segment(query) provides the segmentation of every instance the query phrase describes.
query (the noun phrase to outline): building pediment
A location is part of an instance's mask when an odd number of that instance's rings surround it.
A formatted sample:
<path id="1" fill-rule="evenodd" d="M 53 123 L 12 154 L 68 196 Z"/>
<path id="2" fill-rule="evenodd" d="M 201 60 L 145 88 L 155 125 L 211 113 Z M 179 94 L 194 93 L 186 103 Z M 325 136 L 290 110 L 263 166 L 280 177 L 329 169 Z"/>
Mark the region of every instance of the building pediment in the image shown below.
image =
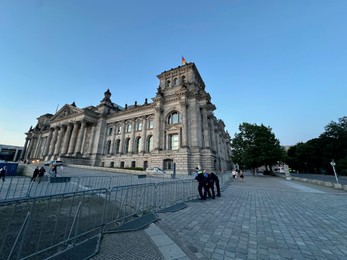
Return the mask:
<path id="1" fill-rule="evenodd" d="M 63 119 L 69 118 L 73 116 L 77 116 L 78 115 L 83 114 L 83 110 L 70 105 L 66 104 L 51 118 L 51 122 L 58 121 L 59 121 Z"/>

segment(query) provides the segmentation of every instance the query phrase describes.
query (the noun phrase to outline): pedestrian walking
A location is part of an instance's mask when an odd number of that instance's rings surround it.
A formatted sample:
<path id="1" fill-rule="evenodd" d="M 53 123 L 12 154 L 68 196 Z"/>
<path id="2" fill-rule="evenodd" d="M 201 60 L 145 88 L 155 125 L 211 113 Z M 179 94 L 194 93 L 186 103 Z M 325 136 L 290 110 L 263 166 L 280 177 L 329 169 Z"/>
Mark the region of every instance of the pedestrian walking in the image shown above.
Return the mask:
<path id="1" fill-rule="evenodd" d="M 242 170 L 239 170 L 239 172 L 240 180 L 243 181 L 244 179 L 244 175 Z"/>
<path id="2" fill-rule="evenodd" d="M 52 167 L 51 171 L 54 177 L 56 177 L 57 173 L 57 165 L 53 164 L 55 165 L 52 165 Z"/>
<path id="3" fill-rule="evenodd" d="M 34 169 L 33 174 L 33 175 L 31 179 L 31 182 L 35 181 L 37 177 L 39 174 L 39 167 L 38 166 Z"/>
<path id="4" fill-rule="evenodd" d="M 0 170 L 0 178 L 1 176 L 3 183 L 5 180 L 5 179 L 7 171 L 7 167 L 5 166 L 3 166 Z"/>
<path id="5" fill-rule="evenodd" d="M 42 179 L 42 177 L 43 177 L 45 172 L 46 172 L 45 168 L 42 166 L 39 170 L 39 174 L 38 172 L 39 177 L 39 181 L 38 182 L 40 183 Z"/>
<path id="6" fill-rule="evenodd" d="M 206 171 L 205 175 L 206 180 L 206 184 L 207 192 L 209 198 L 215 199 L 215 195 L 214 184 L 215 184 L 214 179 L 213 179 L 211 174 Z"/>
<path id="7" fill-rule="evenodd" d="M 210 173 L 212 179 L 213 179 L 215 186 L 216 184 L 217 193 L 217 197 L 221 197 L 220 186 L 220 184 L 218 176 L 213 172 Z"/>
<path id="8" fill-rule="evenodd" d="M 237 170 L 234 170 L 232 171 L 233 179 L 235 179 L 237 178 Z"/>

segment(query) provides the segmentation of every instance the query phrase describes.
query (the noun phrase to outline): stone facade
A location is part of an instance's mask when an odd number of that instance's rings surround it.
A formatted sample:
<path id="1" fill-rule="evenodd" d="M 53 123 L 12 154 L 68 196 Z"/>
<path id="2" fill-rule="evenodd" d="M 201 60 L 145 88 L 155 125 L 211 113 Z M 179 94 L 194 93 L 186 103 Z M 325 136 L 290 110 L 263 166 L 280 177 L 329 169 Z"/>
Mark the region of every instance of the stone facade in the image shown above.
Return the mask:
<path id="1" fill-rule="evenodd" d="M 60 159 L 67 164 L 76 164 L 119 168 L 134 167 L 144 168 L 157 166 L 171 171 L 175 164 L 177 173 L 188 173 L 198 165 L 210 171 L 223 171 L 231 169 L 230 135 L 225 131 L 225 126 L 222 120 L 216 118 L 212 112 L 217 108 L 211 102 L 211 97 L 205 90 L 205 85 L 194 63 L 188 63 L 157 75 L 160 82 L 156 95 L 151 102 L 145 100 L 144 104 L 125 105 L 124 109 L 111 101 L 111 93 L 108 89 L 99 105 L 82 108 L 77 108 L 75 104 L 65 104 L 55 115 L 46 114 L 39 117 L 37 125 L 26 133 L 26 140 L 22 159 L 39 159 L 43 160 Z"/>

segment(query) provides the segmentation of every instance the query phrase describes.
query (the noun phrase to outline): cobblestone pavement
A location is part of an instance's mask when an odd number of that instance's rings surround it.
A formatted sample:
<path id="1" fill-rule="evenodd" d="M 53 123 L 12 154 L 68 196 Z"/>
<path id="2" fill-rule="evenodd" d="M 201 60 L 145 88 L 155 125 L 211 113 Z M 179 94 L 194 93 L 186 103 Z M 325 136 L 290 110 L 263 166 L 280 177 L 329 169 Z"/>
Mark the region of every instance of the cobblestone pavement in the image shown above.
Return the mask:
<path id="1" fill-rule="evenodd" d="M 108 234 L 104 235 L 102 239 L 99 254 L 91 258 L 93 260 L 125 260 L 123 259 L 134 260 L 147 259 L 160 260 L 164 259 L 161 253 L 155 245 L 151 240 L 144 230 L 140 230 L 135 232 L 120 233 Z"/>
<path id="2" fill-rule="evenodd" d="M 244 181 L 236 180 L 226 187 L 222 193 L 222 197 L 213 200 L 188 202 L 188 207 L 178 212 L 158 214 L 161 219 L 157 224 L 167 235 L 187 252 L 192 253 L 199 259 L 347 259 L 347 193 L 330 188 L 292 181 L 288 181 L 283 178 L 266 176 L 246 176 Z"/>
<path id="3" fill-rule="evenodd" d="M 222 196 L 212 200 L 187 202 L 188 207 L 177 212 L 161 213 L 156 214 L 161 218 L 154 224 L 187 255 L 174 258 L 175 253 L 166 258 L 159 250 L 158 243 L 152 240 L 146 229 L 134 232 L 105 235 L 101 243 L 100 253 L 92 260 L 107 259 L 325 259 L 347 259 L 347 192 L 313 184 L 285 180 L 284 178 L 267 176 L 246 176 L 244 181 L 237 179 L 223 188 Z"/>

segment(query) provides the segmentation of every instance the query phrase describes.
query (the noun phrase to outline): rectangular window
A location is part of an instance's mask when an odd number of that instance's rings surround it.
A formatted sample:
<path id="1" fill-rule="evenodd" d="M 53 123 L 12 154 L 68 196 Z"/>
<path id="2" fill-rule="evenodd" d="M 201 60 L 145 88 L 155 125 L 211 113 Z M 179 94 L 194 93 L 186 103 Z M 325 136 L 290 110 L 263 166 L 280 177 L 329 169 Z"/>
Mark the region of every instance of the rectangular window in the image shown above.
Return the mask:
<path id="1" fill-rule="evenodd" d="M 153 129 L 154 127 L 154 120 L 150 119 L 148 122 L 148 129 Z"/>
<path id="2" fill-rule="evenodd" d="M 179 149 L 179 135 L 177 134 L 172 134 L 174 135 L 170 135 L 169 138 L 169 143 L 170 141 L 169 145 L 170 145 L 169 149 L 171 150 L 175 150 Z"/>

